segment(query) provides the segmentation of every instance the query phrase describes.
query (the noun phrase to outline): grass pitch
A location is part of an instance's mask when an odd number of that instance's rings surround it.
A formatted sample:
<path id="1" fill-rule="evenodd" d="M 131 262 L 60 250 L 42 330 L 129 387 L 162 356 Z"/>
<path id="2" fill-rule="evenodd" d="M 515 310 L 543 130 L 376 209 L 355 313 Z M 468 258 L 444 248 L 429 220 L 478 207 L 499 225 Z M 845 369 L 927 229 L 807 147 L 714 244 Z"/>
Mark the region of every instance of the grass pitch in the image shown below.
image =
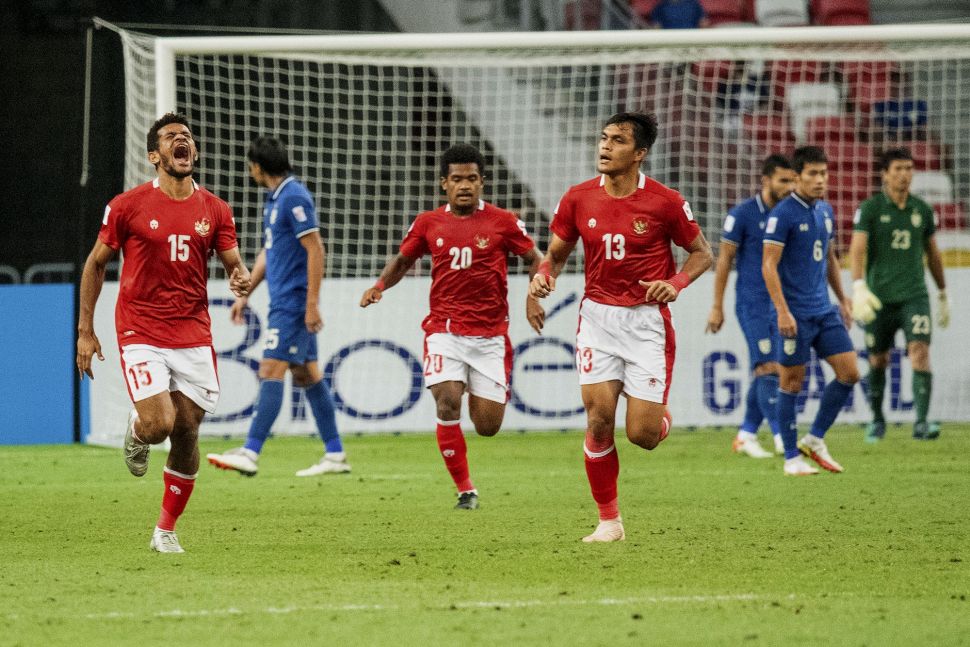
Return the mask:
<path id="1" fill-rule="evenodd" d="M 970 426 L 946 425 L 939 441 L 914 443 L 905 428 L 891 428 L 884 443 L 866 446 L 857 427 L 835 428 L 828 444 L 847 472 L 807 478 L 783 478 L 780 459 L 752 460 L 730 454 L 731 431 L 676 432 L 652 454 L 620 441 L 620 501 L 628 540 L 610 545 L 584 545 L 578 540 L 595 526 L 595 510 L 586 485 L 579 432 L 512 434 L 468 439 L 470 463 L 483 503 L 478 511 L 453 511 L 452 487 L 431 435 L 351 437 L 346 442 L 354 473 L 301 480 L 292 474 L 319 458 L 319 440 L 286 438 L 268 442 L 257 478 L 248 479 L 203 465 L 196 490 L 178 529 L 186 555 L 157 555 L 147 548 L 160 500 L 162 455 L 156 454 L 144 479 L 130 477 L 117 450 L 73 447 L 0 447 L 0 645 L 303 644 L 394 645 L 612 645 L 625 644 L 732 645 L 953 645 L 970 643 L 970 513 Z M 201 451 L 221 451 L 235 443 L 209 441 Z"/>

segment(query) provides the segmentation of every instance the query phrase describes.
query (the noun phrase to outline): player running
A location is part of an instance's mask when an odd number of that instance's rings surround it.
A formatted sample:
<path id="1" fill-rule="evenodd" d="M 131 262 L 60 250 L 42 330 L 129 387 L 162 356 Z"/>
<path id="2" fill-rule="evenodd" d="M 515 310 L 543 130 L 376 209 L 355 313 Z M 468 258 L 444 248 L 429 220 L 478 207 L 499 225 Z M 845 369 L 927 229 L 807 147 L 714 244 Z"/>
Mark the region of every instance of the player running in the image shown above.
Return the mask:
<path id="1" fill-rule="evenodd" d="M 290 370 L 295 385 L 303 388 L 326 452 L 320 461 L 295 473 L 300 477 L 351 472 L 337 427 L 334 404 L 317 362 L 317 335 L 324 326 L 319 307 L 319 293 L 324 270 L 324 252 L 313 198 L 305 186 L 294 176 L 285 146 L 277 138 L 259 137 L 251 145 L 248 153 L 250 177 L 267 191 L 264 209 L 264 244 L 254 264 L 250 292 L 265 278 L 271 295 L 266 343 L 259 369 L 260 386 L 257 404 L 245 445 L 221 454 L 215 453 L 206 455 L 210 464 L 252 477 L 257 474 L 259 455 L 282 406 L 285 374 Z M 230 315 L 234 323 L 242 325 L 249 297 L 241 296 L 233 303 Z"/>
<path id="2" fill-rule="evenodd" d="M 230 288 L 238 297 L 248 293 L 251 278 L 239 255 L 231 207 L 194 182 L 192 175 L 199 153 L 185 116 L 168 112 L 151 126 L 147 136 L 148 159 L 156 168 L 157 178 L 116 197 L 106 207 L 98 238 L 84 266 L 81 278 L 77 351 L 77 369 L 93 379 L 92 355 L 103 361 L 100 343 L 93 329 L 94 310 L 104 280 L 106 264 L 122 252 L 123 262 L 115 320 L 123 372 L 134 409 L 129 415 L 124 444 L 125 461 L 131 474 L 140 477 L 147 472 L 150 445 L 169 439 L 171 446 L 163 476 L 165 488 L 160 515 L 149 546 L 160 553 L 183 553 L 174 528 L 193 491 L 199 463 L 198 428 L 206 412 L 214 412 L 220 391 L 208 313 L 207 260 L 213 251 L 218 254 L 230 279 Z"/>
<path id="3" fill-rule="evenodd" d="M 848 334 L 850 304 L 843 293 L 838 261 L 832 241 L 835 235 L 834 216 L 831 206 L 822 199 L 827 187 L 827 159 L 821 148 L 806 146 L 795 150 L 793 160 L 796 179 L 794 192 L 771 211 L 765 230 L 762 268 L 765 284 L 777 311 L 778 330 L 783 338 L 780 365 L 780 388 L 778 394 L 778 421 L 785 451 L 784 474 L 797 476 L 817 474 L 818 470 L 806 463 L 800 454 L 811 458 L 826 470 L 838 473 L 844 469 L 829 453 L 824 438 L 859 378 L 857 357 Z M 836 377 L 824 387 L 817 414 L 809 433 L 796 443 L 796 400 L 802 386 L 811 348 L 833 368 Z M 831 286 L 840 305 L 830 303 L 826 282 Z"/>
<path id="4" fill-rule="evenodd" d="M 421 324 L 425 332 L 424 370 L 425 382 L 435 400 L 437 412 L 436 438 L 442 457 L 459 493 L 456 509 L 475 509 L 479 506 L 478 493 L 469 475 L 466 445 L 460 425 L 462 393 L 467 390 L 470 417 L 479 436 L 494 436 L 500 429 L 507 402 L 513 350 L 508 337 L 507 256 L 514 253 L 530 265 L 530 275 L 534 273 L 541 257 L 518 216 L 481 200 L 486 171 L 484 159 L 476 148 L 461 143 L 448 149 L 441 158 L 441 185 L 447 196 L 447 205 L 417 215 L 400 246 L 400 253 L 388 261 L 375 285 L 364 292 L 359 306 L 364 307 L 380 302 L 384 291 L 397 284 L 420 257 L 429 253 L 433 262 L 429 314 Z M 535 299 L 527 304 L 528 321 L 538 331 L 545 313 Z"/>
<path id="5" fill-rule="evenodd" d="M 940 432 L 939 422 L 926 422 L 933 384 L 928 350 L 932 333 L 931 314 L 924 273 L 924 258 L 938 289 L 937 321 L 941 328 L 948 327 L 950 315 L 946 292 L 942 258 L 935 239 L 934 215 L 930 206 L 909 192 L 913 176 L 913 159 L 907 148 L 887 149 L 879 158 L 884 190 L 863 202 L 855 216 L 850 255 L 853 284 L 853 316 L 865 326 L 869 363 L 868 388 L 873 420 L 866 428 L 865 441 L 873 443 L 883 438 L 886 429 L 883 408 L 888 360 L 897 330 L 902 329 L 907 343 L 906 349 L 913 368 L 912 387 L 916 418 L 912 435 L 914 439 L 936 439 Z"/>
<path id="6" fill-rule="evenodd" d="M 732 264 L 737 258 L 737 270 L 735 312 L 747 342 L 754 380 L 748 389 L 744 419 L 732 444 L 733 451 L 755 458 L 765 458 L 773 456 L 757 442 L 757 431 L 763 419 L 767 419 L 773 437 L 776 454 L 784 452 L 777 422 L 778 356 L 780 342 L 775 310 L 764 284 L 761 269 L 764 230 L 767 216 L 773 207 L 791 193 L 795 178 L 790 161 L 781 154 L 772 154 L 765 159 L 762 166 L 761 189 L 756 195 L 731 209 L 724 222 L 714 282 L 714 299 L 707 323 L 707 332 L 717 333 L 724 323 L 723 298 Z"/>
<path id="7" fill-rule="evenodd" d="M 530 296 L 544 298 L 554 290 L 557 278 L 577 241 L 582 239 L 585 256 L 585 294 L 580 306 L 576 362 L 588 424 L 584 446 L 586 472 L 599 513 L 599 525 L 583 542 L 612 542 L 626 538 L 617 500 L 618 457 L 614 443 L 615 416 L 620 394 L 627 398 L 626 435 L 631 442 L 650 451 L 668 435 L 672 419 L 666 406 L 671 382 L 675 351 L 674 329 L 668 303 L 712 265 L 712 251 L 694 219 L 688 202 L 679 193 L 640 173 L 640 166 L 659 134 L 654 114 L 619 113 L 608 119 L 599 137 L 597 169 L 602 175 L 570 188 L 559 202 L 550 228 L 553 234 L 549 249 L 530 285 Z M 677 273 L 670 242 L 690 252 L 681 270 Z"/>

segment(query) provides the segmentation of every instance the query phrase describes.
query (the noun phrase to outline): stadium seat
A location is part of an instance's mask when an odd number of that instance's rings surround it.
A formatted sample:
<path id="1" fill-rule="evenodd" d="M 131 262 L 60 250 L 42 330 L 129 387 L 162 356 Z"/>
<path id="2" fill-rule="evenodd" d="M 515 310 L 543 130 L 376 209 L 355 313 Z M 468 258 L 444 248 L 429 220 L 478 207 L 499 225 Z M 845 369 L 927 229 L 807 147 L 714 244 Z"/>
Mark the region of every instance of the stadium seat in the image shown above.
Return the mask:
<path id="1" fill-rule="evenodd" d="M 916 171 L 938 171 L 948 167 L 942 145 L 928 141 L 913 141 L 911 142 L 902 142 L 898 145 L 908 149 L 913 156 L 914 166 Z"/>
<path id="2" fill-rule="evenodd" d="M 771 113 L 756 113 L 754 114 L 743 114 L 742 119 L 743 136 L 747 139 L 752 140 L 761 148 L 767 151 L 788 151 L 795 145 L 795 138 L 784 115 Z"/>
<path id="3" fill-rule="evenodd" d="M 841 65 L 842 74 L 847 86 L 850 98 L 864 111 L 870 111 L 873 103 L 890 99 L 898 95 L 900 70 L 897 64 L 891 61 L 875 62 L 848 61 Z"/>
<path id="4" fill-rule="evenodd" d="M 698 84 L 703 91 L 710 94 L 716 93 L 719 82 L 728 80 L 734 72 L 735 62 L 726 60 L 716 61 L 709 60 L 697 62 L 692 64 L 691 72 L 698 79 Z"/>
<path id="5" fill-rule="evenodd" d="M 633 14 L 646 22 L 649 22 L 650 16 L 654 8 L 660 0 L 631 0 L 630 5 L 630 9 Z"/>
<path id="6" fill-rule="evenodd" d="M 941 229 L 961 231 L 966 231 L 970 225 L 967 221 L 966 212 L 963 207 L 962 203 L 956 202 L 954 203 L 938 203 L 933 205 L 934 210 L 937 220 L 936 224 L 937 229 Z"/>
<path id="7" fill-rule="evenodd" d="M 793 60 L 776 60 L 771 62 L 768 74 L 769 82 L 769 90 L 776 110 L 783 110 L 785 106 L 785 96 L 788 86 L 797 83 L 814 83 L 826 80 L 829 75 L 827 64 L 817 61 Z"/>
<path id="8" fill-rule="evenodd" d="M 811 0 L 810 9 L 814 25 L 867 25 L 872 23 L 869 2 L 869 0 Z"/>
<path id="9" fill-rule="evenodd" d="M 717 26 L 725 24 L 733 24 L 745 22 L 741 0 L 701 0 L 701 5 L 703 6 L 705 14 L 711 26 Z"/>
<path id="10" fill-rule="evenodd" d="M 928 117 L 928 106 L 926 101 L 910 99 L 898 100 L 892 99 L 884 101 L 879 101 L 872 104 L 872 112 L 873 124 L 876 129 L 882 131 L 883 136 L 897 141 L 905 139 L 919 139 L 924 135 Z"/>
<path id="11" fill-rule="evenodd" d="M 765 26 L 797 26 L 809 24 L 809 16 L 806 0 L 755 0 L 755 17 L 758 24 Z"/>
<path id="12" fill-rule="evenodd" d="M 805 124 L 806 142 L 810 144 L 825 147 L 830 144 L 853 143 L 857 140 L 857 126 L 854 117 L 844 116 L 821 116 L 807 118 Z"/>
<path id="13" fill-rule="evenodd" d="M 602 10 L 602 6 L 600 2 L 587 0 L 569 0 L 563 6 L 564 26 L 564 30 L 598 30 L 601 28 Z"/>
<path id="14" fill-rule="evenodd" d="M 786 89 L 786 102 L 791 118 L 791 126 L 797 141 L 801 143 L 807 141 L 807 132 L 806 123 L 808 119 L 820 117 L 842 117 L 842 103 L 839 89 L 834 83 L 794 83 L 788 85 Z"/>
<path id="15" fill-rule="evenodd" d="M 948 174 L 938 171 L 925 171 L 914 173 L 910 191 L 930 204 L 944 204 L 953 203 L 953 182 Z"/>

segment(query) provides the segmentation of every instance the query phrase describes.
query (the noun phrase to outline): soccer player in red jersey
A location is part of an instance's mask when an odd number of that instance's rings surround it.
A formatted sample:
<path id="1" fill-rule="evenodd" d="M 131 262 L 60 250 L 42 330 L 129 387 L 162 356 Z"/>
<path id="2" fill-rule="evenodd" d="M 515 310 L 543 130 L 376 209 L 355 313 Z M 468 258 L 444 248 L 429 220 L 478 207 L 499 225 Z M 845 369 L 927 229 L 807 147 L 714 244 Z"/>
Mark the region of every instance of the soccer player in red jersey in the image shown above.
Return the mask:
<path id="1" fill-rule="evenodd" d="M 184 115 L 168 113 L 152 124 L 147 136 L 148 159 L 156 168 L 157 178 L 115 197 L 106 208 L 98 238 L 84 266 L 80 288 L 77 357 L 78 372 L 93 379 L 92 356 L 104 359 L 93 325 L 94 309 L 104 281 L 106 264 L 121 252 L 124 258 L 115 318 L 123 372 L 134 407 L 128 420 L 124 445 L 125 462 L 133 475 L 142 476 L 147 470 L 150 445 L 170 440 L 171 448 L 163 476 L 165 488 L 161 512 L 149 547 L 159 552 L 184 553 L 173 530 L 191 495 L 199 464 L 198 429 L 205 412 L 214 412 L 220 390 L 210 328 L 207 289 L 207 259 L 215 251 L 230 277 L 230 288 L 238 297 L 248 293 L 251 278 L 240 256 L 230 206 L 194 182 L 192 175 L 199 153 Z"/>
<path id="2" fill-rule="evenodd" d="M 477 509 L 479 497 L 470 477 L 465 442 L 460 425 L 462 393 L 467 390 L 470 417 L 479 436 L 494 436 L 501 427 L 507 401 L 513 351 L 508 337 L 507 256 L 514 253 L 530 265 L 530 275 L 535 272 L 541 258 L 522 221 L 514 214 L 480 200 L 485 178 L 485 162 L 478 149 L 461 143 L 448 149 L 441 158 L 441 184 L 449 202 L 440 208 L 419 214 L 409 229 L 396 256 L 388 261 L 375 285 L 364 292 L 360 304 L 363 308 L 380 301 L 384 291 L 397 284 L 420 257 L 429 253 L 433 261 L 429 314 L 421 324 L 425 332 L 424 368 L 425 382 L 436 402 L 438 447 L 460 495 L 456 509 Z M 538 330 L 545 315 L 536 299 L 528 300 L 527 315 L 531 325 Z"/>
<path id="3" fill-rule="evenodd" d="M 555 289 L 555 280 L 579 238 L 584 242 L 586 285 L 580 308 L 576 361 L 588 424 L 584 447 L 586 472 L 601 521 L 593 533 L 583 538 L 584 542 L 608 542 L 625 539 L 617 501 L 618 459 L 614 443 L 615 414 L 621 392 L 627 399 L 626 434 L 631 443 L 652 451 L 668 434 L 672 420 L 666 406 L 675 355 L 674 330 L 668 303 L 713 264 L 711 248 L 694 220 L 689 204 L 679 193 L 640 173 L 640 166 L 659 133 L 654 114 L 620 113 L 607 120 L 599 140 L 597 170 L 602 175 L 570 188 L 559 202 L 551 227 L 552 237 L 548 251 L 530 285 L 530 297 L 545 298 Z M 671 241 L 690 253 L 678 273 L 671 249 Z"/>

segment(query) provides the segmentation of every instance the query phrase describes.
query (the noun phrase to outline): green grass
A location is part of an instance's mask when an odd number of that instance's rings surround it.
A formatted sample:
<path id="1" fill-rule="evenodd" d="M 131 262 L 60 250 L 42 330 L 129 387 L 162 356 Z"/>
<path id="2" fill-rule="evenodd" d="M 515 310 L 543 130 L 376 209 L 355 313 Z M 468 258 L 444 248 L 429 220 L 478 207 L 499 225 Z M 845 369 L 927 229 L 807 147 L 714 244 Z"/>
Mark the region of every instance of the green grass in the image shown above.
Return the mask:
<path id="1" fill-rule="evenodd" d="M 128 476 L 119 451 L 88 447 L 2 447 L 0 456 L 0 645 L 303 644 L 394 645 L 615 645 L 619 644 L 748 645 L 955 645 L 970 642 L 969 426 L 946 425 L 939 441 L 915 443 L 904 428 L 892 428 L 883 444 L 864 445 L 858 427 L 833 429 L 828 445 L 848 471 L 809 478 L 784 478 L 779 459 L 754 461 L 729 454 L 732 431 L 677 432 L 652 454 L 621 441 L 620 500 L 628 541 L 606 546 L 578 542 L 595 524 L 595 508 L 588 493 L 578 433 L 504 433 L 493 439 L 469 438 L 469 457 L 483 507 L 473 512 L 452 510 L 453 490 L 430 435 L 348 438 L 353 474 L 301 480 L 292 475 L 318 458 L 318 440 L 277 438 L 267 445 L 258 477 L 247 479 L 203 465 L 197 489 L 178 528 L 186 555 L 157 555 L 146 548 L 161 496 L 161 455 L 156 455 L 144 480 Z M 209 441 L 202 452 L 226 449 L 232 443 Z"/>

